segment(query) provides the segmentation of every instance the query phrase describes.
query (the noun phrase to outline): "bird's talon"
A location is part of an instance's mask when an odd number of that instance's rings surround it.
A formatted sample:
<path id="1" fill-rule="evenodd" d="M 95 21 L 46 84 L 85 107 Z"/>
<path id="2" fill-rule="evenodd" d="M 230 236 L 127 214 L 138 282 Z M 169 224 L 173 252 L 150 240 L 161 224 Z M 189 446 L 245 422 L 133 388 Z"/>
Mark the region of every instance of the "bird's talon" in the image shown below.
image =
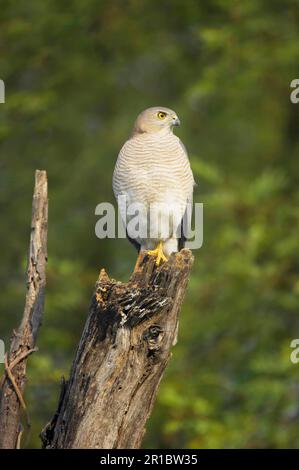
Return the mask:
<path id="1" fill-rule="evenodd" d="M 167 257 L 164 255 L 162 246 L 162 242 L 159 242 L 159 243 L 156 249 L 152 250 L 150 250 L 146 253 L 151 256 L 155 256 L 156 258 L 156 265 L 159 266 L 162 260 L 163 262 L 167 261 Z"/>

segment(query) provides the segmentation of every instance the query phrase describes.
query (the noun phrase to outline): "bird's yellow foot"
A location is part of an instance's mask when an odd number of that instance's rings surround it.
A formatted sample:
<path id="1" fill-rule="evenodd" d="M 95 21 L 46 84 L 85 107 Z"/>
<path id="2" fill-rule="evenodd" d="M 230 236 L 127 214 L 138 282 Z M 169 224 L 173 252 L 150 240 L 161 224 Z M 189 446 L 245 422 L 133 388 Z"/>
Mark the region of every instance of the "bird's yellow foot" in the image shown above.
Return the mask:
<path id="1" fill-rule="evenodd" d="M 168 260 L 167 259 L 163 252 L 162 242 L 159 242 L 156 249 L 152 250 L 149 250 L 147 253 L 152 256 L 155 256 L 156 258 L 156 265 L 159 266 L 162 260 L 163 262 Z"/>

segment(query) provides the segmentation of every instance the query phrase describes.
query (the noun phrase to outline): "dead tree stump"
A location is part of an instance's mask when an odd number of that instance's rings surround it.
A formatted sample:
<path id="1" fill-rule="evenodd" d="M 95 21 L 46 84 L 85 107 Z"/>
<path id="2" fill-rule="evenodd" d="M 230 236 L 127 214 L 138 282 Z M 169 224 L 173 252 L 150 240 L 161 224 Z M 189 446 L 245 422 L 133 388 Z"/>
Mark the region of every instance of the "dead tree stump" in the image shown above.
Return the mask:
<path id="1" fill-rule="evenodd" d="M 100 274 L 92 301 L 89 313 L 68 381 L 63 383 L 58 408 L 52 420 L 41 433 L 44 448 L 139 448 L 145 431 L 145 424 L 151 412 L 162 376 L 171 354 L 171 347 L 176 343 L 179 315 L 186 289 L 190 270 L 193 262 L 193 256 L 189 250 L 185 249 L 171 257 L 168 262 L 157 268 L 154 259 L 145 254 L 138 270 L 126 284 L 110 279 L 103 269 Z"/>

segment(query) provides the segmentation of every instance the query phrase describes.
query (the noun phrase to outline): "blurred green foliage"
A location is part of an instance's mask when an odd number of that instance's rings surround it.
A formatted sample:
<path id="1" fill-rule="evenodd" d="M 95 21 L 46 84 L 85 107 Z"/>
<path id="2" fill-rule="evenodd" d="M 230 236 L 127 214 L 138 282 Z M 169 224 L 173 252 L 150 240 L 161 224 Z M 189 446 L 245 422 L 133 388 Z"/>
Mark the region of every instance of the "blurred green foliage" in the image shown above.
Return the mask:
<path id="1" fill-rule="evenodd" d="M 126 280 L 132 271 L 136 254 L 126 240 L 97 240 L 94 234 L 95 206 L 101 201 L 113 201 L 111 177 L 118 150 L 130 132 L 137 113 L 146 107 L 160 104 L 175 109 L 183 122 L 178 134 L 187 146 L 198 186 L 194 200 L 204 203 L 204 246 L 195 253 L 195 264 L 181 318 L 179 341 L 163 381 L 144 443 L 144 447 L 298 447 L 299 392 L 298 367 L 290 362 L 290 341 L 299 336 L 298 298 L 299 292 L 299 162 L 299 105 L 290 104 L 290 81 L 299 77 L 299 9 L 297 0 L 163 0 L 50 0 L 2 0 L 0 26 L 0 77 L 6 83 L 6 103 L 0 106 L 0 162 L 1 252 L 0 335 L 8 342 L 10 333 L 20 320 L 25 294 L 24 275 L 28 242 L 34 172 L 36 168 L 48 170 L 50 203 L 48 284 L 44 321 L 38 343 L 40 351 L 31 358 L 26 396 L 33 424 L 29 446 L 39 447 L 38 433 L 53 413 L 57 402 L 60 376 L 68 373 L 86 316 L 89 302 L 99 268 L 105 266 L 113 277 Z"/>

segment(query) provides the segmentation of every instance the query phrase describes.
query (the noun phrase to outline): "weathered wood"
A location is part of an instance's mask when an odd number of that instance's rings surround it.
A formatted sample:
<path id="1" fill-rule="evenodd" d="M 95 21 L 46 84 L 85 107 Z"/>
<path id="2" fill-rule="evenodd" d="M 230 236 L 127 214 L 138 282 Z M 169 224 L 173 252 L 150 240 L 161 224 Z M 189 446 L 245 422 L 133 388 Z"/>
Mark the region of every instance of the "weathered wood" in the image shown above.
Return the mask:
<path id="1" fill-rule="evenodd" d="M 168 262 L 157 268 L 153 258 L 145 254 L 138 269 L 127 285 L 110 279 L 103 269 L 100 274 L 86 323 L 71 371 L 69 381 L 63 384 L 58 409 L 52 420 L 45 428 L 41 435 L 44 447 L 49 448 L 138 448 L 141 444 L 145 429 L 145 425 L 154 403 L 160 381 L 171 354 L 171 347 L 176 343 L 179 313 L 186 289 L 193 258 L 189 250 L 185 249 L 172 256 Z"/>
<path id="2" fill-rule="evenodd" d="M 0 448 L 16 448 L 20 440 L 21 430 L 20 424 L 22 409 L 22 397 L 26 382 L 26 369 L 27 359 L 31 352 L 36 350 L 35 346 L 39 327 L 41 323 L 44 303 L 46 276 L 45 270 L 47 255 L 47 230 L 48 210 L 47 187 L 47 177 L 46 172 L 37 170 L 35 176 L 35 185 L 33 198 L 30 242 L 27 269 L 27 291 L 23 317 L 20 326 L 16 332 L 14 331 L 11 342 L 8 363 L 9 368 L 2 379 L 0 403 Z"/>

